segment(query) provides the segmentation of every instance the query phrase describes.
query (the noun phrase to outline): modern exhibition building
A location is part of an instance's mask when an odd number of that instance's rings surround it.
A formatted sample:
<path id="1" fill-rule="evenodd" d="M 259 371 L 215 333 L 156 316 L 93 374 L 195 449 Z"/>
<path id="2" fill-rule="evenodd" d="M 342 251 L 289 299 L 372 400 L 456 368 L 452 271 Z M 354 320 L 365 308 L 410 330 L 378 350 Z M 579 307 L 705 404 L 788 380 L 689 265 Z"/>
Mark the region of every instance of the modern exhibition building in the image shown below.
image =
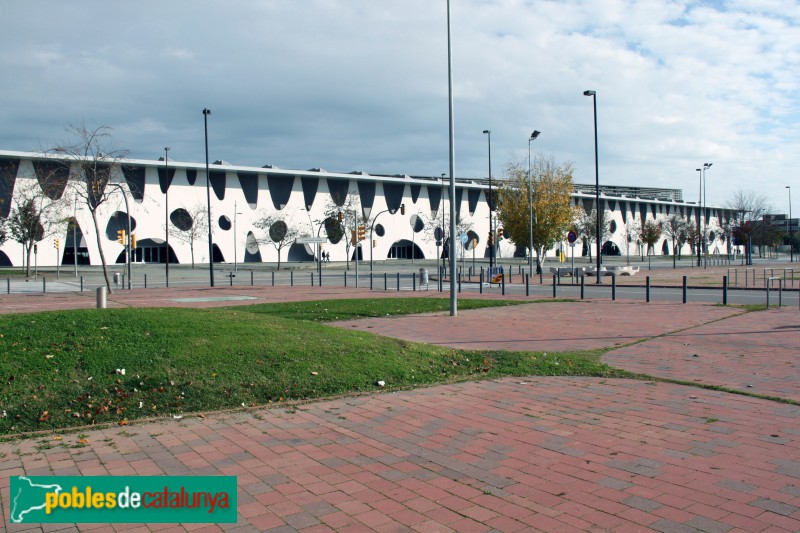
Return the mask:
<path id="1" fill-rule="evenodd" d="M 449 212 L 449 182 L 437 177 L 328 172 L 322 169 L 300 170 L 235 166 L 219 160 L 211 166 L 207 181 L 205 164 L 162 160 L 125 159 L 110 166 L 105 192 L 113 193 L 97 210 L 103 250 L 108 263 L 125 262 L 125 248 L 118 241 L 118 231 L 130 228 L 137 241 L 134 260 L 149 263 L 202 263 L 208 263 L 207 196 L 210 202 L 214 262 L 223 263 L 272 263 L 283 262 L 313 262 L 321 251 L 334 262 L 358 255 L 361 259 L 378 261 L 416 258 L 435 259 L 443 251 L 435 229 L 443 226 L 447 237 L 450 228 L 443 225 L 443 215 Z M 0 150 L 0 218 L 6 218 L 31 190 L 49 201 L 60 201 L 61 213 L 57 223 L 43 228 L 35 259 L 40 266 L 75 263 L 97 265 L 101 263 L 92 217 L 86 205 L 75 199 L 74 189 L 68 185 L 79 165 L 66 157 L 49 154 Z M 609 226 L 602 252 L 612 255 L 644 255 L 643 246 L 627 236 L 630 225 L 651 219 L 661 222 L 674 213 L 695 224 L 701 209 L 696 203 L 684 202 L 681 189 L 602 186 L 600 198 Z M 456 179 L 457 232 L 467 244 L 458 243 L 459 256 L 489 257 L 490 214 L 487 200 L 490 185 L 486 179 Z M 731 213 L 718 207 L 705 207 L 710 253 L 727 253 L 727 237 L 719 228 Z M 9 237 L 0 248 L 0 266 L 24 266 L 25 256 L 23 246 Z M 595 186 L 576 184 L 572 197 L 573 203 L 591 213 L 595 203 Z M 496 258 L 524 257 L 526 252 L 507 239 L 499 241 Z M 358 248 L 349 244 L 357 217 L 366 237 Z M 652 253 L 673 255 L 672 241 L 663 235 Z M 569 250 L 566 236 L 546 254 L 552 257 Z M 587 255 L 589 246 L 579 240 L 573 255 Z M 288 236 L 277 246 L 270 238 L 270 234 Z M 344 231 L 328 232 L 339 219 Z M 692 254 L 691 247 L 684 243 L 681 254 Z M 502 180 L 494 180 L 492 187 L 502 186 Z M 495 230 L 499 224 L 493 214 Z"/>

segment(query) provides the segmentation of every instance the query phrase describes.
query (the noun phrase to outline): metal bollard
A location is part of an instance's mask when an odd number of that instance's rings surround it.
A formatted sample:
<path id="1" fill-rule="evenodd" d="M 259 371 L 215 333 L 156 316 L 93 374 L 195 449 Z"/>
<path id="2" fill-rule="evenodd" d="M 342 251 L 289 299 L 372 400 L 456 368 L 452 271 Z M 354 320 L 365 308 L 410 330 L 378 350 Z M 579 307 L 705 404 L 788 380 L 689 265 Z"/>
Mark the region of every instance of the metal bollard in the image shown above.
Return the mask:
<path id="1" fill-rule="evenodd" d="M 616 273 L 613 273 L 612 276 L 612 292 L 611 290 L 612 297 L 612 301 L 616 301 Z"/>
<path id="2" fill-rule="evenodd" d="M 683 275 L 682 292 L 682 303 L 685 304 L 687 303 L 687 276 Z"/>
<path id="3" fill-rule="evenodd" d="M 319 284 L 318 282 L 319 287 L 322 287 L 323 283 L 322 279 L 322 273 L 320 272 L 319 271 L 318 278 Z"/>
<path id="4" fill-rule="evenodd" d="M 727 276 L 723 276 L 723 299 L 722 303 L 724 306 L 728 305 L 728 278 Z"/>
<path id="5" fill-rule="evenodd" d="M 104 286 L 96 288 L 96 301 L 98 309 L 105 309 L 107 306 L 107 288 Z"/>
<path id="6" fill-rule="evenodd" d="M 290 271 L 290 285 L 292 286 L 294 285 L 293 278 L 293 271 Z"/>
<path id="7" fill-rule="evenodd" d="M 387 273 L 384 273 L 384 290 L 387 291 L 388 291 L 388 277 Z"/>
<path id="8" fill-rule="evenodd" d="M 505 275 L 502 275 L 501 280 L 501 294 L 504 295 L 505 295 Z"/>
<path id="9" fill-rule="evenodd" d="M 44 276 L 42 279 L 42 285 L 43 293 L 46 293 L 46 279 Z"/>
<path id="10" fill-rule="evenodd" d="M 275 274 L 274 270 L 271 274 L 271 284 L 274 288 L 275 284 Z M 251 274 L 252 276 L 252 271 Z M 252 277 L 251 278 L 252 280 Z"/>
<path id="11" fill-rule="evenodd" d="M 583 300 L 585 296 L 585 275 L 581 275 L 580 290 L 580 296 L 581 300 Z"/>
<path id="12" fill-rule="evenodd" d="M 254 273 L 251 269 L 250 274 L 251 287 L 252 286 L 254 286 Z"/>
<path id="13" fill-rule="evenodd" d="M 347 272 L 345 271 L 343 272 L 344 282 L 344 287 L 346 288 L 348 286 L 347 283 Z"/>
<path id="14" fill-rule="evenodd" d="M 7 294 L 9 294 L 11 293 L 10 288 L 10 278 L 7 278 Z"/>
<path id="15" fill-rule="evenodd" d="M 457 279 L 458 283 L 458 293 L 461 293 L 462 285 L 461 273 L 459 270 Z"/>
<path id="16" fill-rule="evenodd" d="M 314 272 L 310 273 L 311 285 L 311 287 L 314 287 Z"/>
<path id="17" fill-rule="evenodd" d="M 646 279 L 646 302 L 650 303 L 650 276 L 647 276 Z"/>
<path id="18" fill-rule="evenodd" d="M 479 294 L 483 294 L 483 288 L 484 274 L 483 267 L 481 267 L 481 270 L 479 276 Z"/>
<path id="19" fill-rule="evenodd" d="M 553 298 L 556 298 L 557 296 L 557 278 L 556 274 L 553 274 L 553 279 L 552 290 Z"/>
<path id="20" fill-rule="evenodd" d="M 400 289 L 400 274 L 399 271 L 396 275 L 397 283 L 397 290 L 399 293 Z"/>
<path id="21" fill-rule="evenodd" d="M 80 278 L 80 291 L 83 292 L 84 288 L 84 280 L 82 275 Z"/>
<path id="22" fill-rule="evenodd" d="M 370 290 L 373 290 L 373 272 L 370 272 Z"/>
<path id="23" fill-rule="evenodd" d="M 147 286 L 147 275 L 145 272 L 144 277 L 144 287 L 146 290 Z"/>
<path id="24" fill-rule="evenodd" d="M 412 292 L 416 292 L 416 273 L 412 273 Z"/>
<path id="25" fill-rule="evenodd" d="M 525 273 L 525 282 L 526 292 L 526 296 L 530 296 L 530 286 L 529 281 L 530 275 L 527 273 Z"/>

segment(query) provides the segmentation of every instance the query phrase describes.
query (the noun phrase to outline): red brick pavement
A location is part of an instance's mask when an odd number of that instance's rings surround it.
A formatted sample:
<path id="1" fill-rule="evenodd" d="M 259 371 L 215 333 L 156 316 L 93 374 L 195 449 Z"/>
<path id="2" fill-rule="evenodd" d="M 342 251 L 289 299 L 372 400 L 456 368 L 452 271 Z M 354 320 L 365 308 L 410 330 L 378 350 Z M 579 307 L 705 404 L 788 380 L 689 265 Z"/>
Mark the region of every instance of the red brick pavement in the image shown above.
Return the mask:
<path id="1" fill-rule="evenodd" d="M 45 436 L 0 444 L 0 493 L 3 524 L 9 519 L 8 478 L 12 475 L 228 474 L 239 477 L 239 522 L 223 529 L 239 531 L 579 531 L 800 531 L 800 406 L 674 384 L 591 378 L 515 378 L 320 402 L 291 408 L 260 409 L 86 431 L 90 445 L 76 448 L 77 435 L 66 435 L 61 442 Z M 655 375 L 729 383 L 753 381 L 755 392 L 791 396 L 798 378 L 793 361 L 798 343 L 796 310 L 747 313 L 715 306 L 597 302 L 551 303 L 461 313 L 457 318 L 432 316 L 381 319 L 366 330 L 417 339 L 438 328 L 442 338 L 465 348 L 484 346 L 558 350 L 613 345 L 641 338 L 656 338 L 608 353 L 608 362 Z M 162 292 L 136 291 L 113 297 L 123 305 L 158 305 Z M 81 525 L 80 530 L 184 530 L 180 525 L 109 526 Z M 315 290 L 312 297 L 373 297 L 384 294 L 332 288 L 328 294 Z M 76 529 L 19 525 L 8 527 L 11 531 Z M 273 291 L 276 299 L 310 298 L 298 292 Z M 758 365 L 768 369 L 759 381 L 750 376 Z M 197 290 L 174 289 L 176 295 L 192 298 Z M 189 525 L 186 529 L 216 531 L 222 527 Z M 688 347 L 700 356 L 686 361 Z M 555 327 L 567 324 L 571 338 Z M 65 298 L 60 306 L 74 305 L 74 299 Z M 489 329 L 495 339 L 477 333 Z M 212 289 L 214 297 L 230 290 Z M 235 287 L 236 294 L 255 294 Z"/>
<path id="2" fill-rule="evenodd" d="M 0 444 L 4 522 L 8 516 L 8 475 L 48 475 L 221 474 L 239 476 L 239 523 L 223 528 L 240 531 L 359 531 L 632 531 L 647 528 L 660 531 L 800 531 L 800 407 L 671 384 L 591 378 L 533 378 L 457 384 L 412 391 L 322 402 L 291 408 L 262 409 L 86 432 L 91 446 L 72 449 L 79 436 L 65 435 L 62 448 L 40 449 L 54 442 L 48 437 Z M 30 526 L 9 526 L 9 531 L 39 530 Z"/>

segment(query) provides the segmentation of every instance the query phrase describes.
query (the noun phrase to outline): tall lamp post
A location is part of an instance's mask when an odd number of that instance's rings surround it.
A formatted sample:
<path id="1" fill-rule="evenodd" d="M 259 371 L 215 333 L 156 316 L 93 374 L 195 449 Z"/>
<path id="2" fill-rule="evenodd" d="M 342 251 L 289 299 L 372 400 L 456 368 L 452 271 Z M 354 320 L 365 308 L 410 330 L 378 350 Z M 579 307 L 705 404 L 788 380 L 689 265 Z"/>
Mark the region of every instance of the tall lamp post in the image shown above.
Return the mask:
<path id="1" fill-rule="evenodd" d="M 697 266 L 701 267 L 701 250 L 703 237 L 702 236 L 702 230 L 701 221 L 702 213 L 703 187 L 702 168 L 697 168 L 699 183 L 698 209 L 699 209 L 697 220 Z"/>
<path id="2" fill-rule="evenodd" d="M 528 143 L 528 170 L 529 192 L 529 275 L 533 277 L 533 267 L 532 269 L 533 261 L 532 257 L 533 251 L 533 215 L 532 204 L 533 196 L 532 191 L 531 158 L 531 142 L 535 140 L 539 136 L 540 132 L 536 130 L 531 133 Z"/>
<path id="3" fill-rule="evenodd" d="M 210 286 L 214 288 L 213 252 L 212 229 L 210 189 L 209 160 L 208 147 L 208 135 L 207 118 L 211 113 L 211 109 L 203 108 L 205 139 L 205 150 L 207 201 L 208 234 L 209 262 Z"/>
<path id="4" fill-rule="evenodd" d="M 596 182 L 596 240 L 597 244 L 596 265 L 596 284 L 602 284 L 601 267 L 601 257 L 602 243 L 600 242 L 601 228 L 601 213 L 599 183 L 598 145 L 597 116 L 596 91 L 592 90 L 587 90 L 582 93 L 586 96 L 592 96 L 593 100 L 594 116 L 594 136 L 595 158 Z"/>
<path id="5" fill-rule="evenodd" d="M 791 192 L 791 186 L 785 186 L 789 191 L 789 217 L 788 226 L 789 230 L 790 250 L 790 262 L 794 263 L 793 262 L 793 246 L 794 244 L 792 226 L 792 215 Z"/>
<path id="6" fill-rule="evenodd" d="M 705 175 L 705 171 L 712 166 L 713 163 L 704 163 L 703 168 L 702 176 L 703 188 L 703 206 L 702 210 L 704 225 L 703 230 L 701 235 L 703 244 L 704 256 L 704 269 L 707 268 L 708 259 L 707 246 L 707 241 L 705 233 L 708 227 L 708 221 L 706 217 L 706 206 L 707 202 L 706 193 L 705 182 L 706 184 Z"/>
<path id="7" fill-rule="evenodd" d="M 451 28 L 451 19 L 450 0 L 447 0 L 447 50 L 448 72 L 448 105 L 449 127 L 449 153 L 450 195 L 451 199 L 450 206 L 450 248 L 448 256 L 450 264 L 450 316 L 457 316 L 457 289 L 454 275 L 457 268 L 455 256 L 456 222 L 455 197 L 455 152 L 454 129 L 454 111 L 452 61 Z"/>
<path id="8" fill-rule="evenodd" d="M 165 270 L 166 286 L 169 287 L 169 217 L 168 196 L 168 192 L 170 183 L 169 179 L 168 160 L 168 153 L 171 147 L 165 147 L 164 149 L 165 153 L 164 164 L 165 176 Z"/>
<path id="9" fill-rule="evenodd" d="M 490 251 L 490 267 L 493 267 L 494 263 L 495 247 L 496 245 L 494 237 L 493 217 L 492 216 L 493 207 L 492 186 L 491 157 L 491 130 L 483 130 L 483 134 L 487 134 L 488 144 L 488 155 L 489 173 L 488 177 L 489 189 L 489 196 L 488 200 L 489 210 L 489 229 L 492 236 L 492 243 Z"/>

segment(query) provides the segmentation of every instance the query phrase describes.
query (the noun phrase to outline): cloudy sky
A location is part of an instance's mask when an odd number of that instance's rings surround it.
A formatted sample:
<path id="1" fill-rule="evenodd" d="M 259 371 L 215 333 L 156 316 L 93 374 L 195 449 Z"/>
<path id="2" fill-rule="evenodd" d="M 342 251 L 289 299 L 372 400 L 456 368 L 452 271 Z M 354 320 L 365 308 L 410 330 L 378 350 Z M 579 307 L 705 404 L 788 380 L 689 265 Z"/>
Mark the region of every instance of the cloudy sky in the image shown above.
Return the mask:
<path id="1" fill-rule="evenodd" d="M 448 132 L 446 0 L 139 0 L 135 2 L 3 0 L 3 29 L 0 33 L 0 150 L 37 150 L 66 140 L 65 125 L 80 123 L 113 126 L 116 141 L 136 158 L 157 159 L 169 145 L 171 159 L 198 162 L 204 160 L 202 108 L 209 107 L 210 158 L 253 167 L 270 164 L 286 168 L 438 175 L 448 170 Z M 792 0 L 561 0 L 451 0 L 457 176 L 485 177 L 488 173 L 486 128 L 492 131 L 492 174 L 499 179 L 510 161 L 527 161 L 528 137 L 535 128 L 543 133 L 533 144 L 534 153 L 575 163 L 577 183 L 594 183 L 593 99 L 582 94 L 585 89 L 597 90 L 600 178 L 604 184 L 682 188 L 687 202 L 698 197 L 698 165 L 714 163 L 706 175 L 709 203 L 724 204 L 736 188 L 764 193 L 778 213 L 788 211 L 787 184 L 794 189 L 794 217 L 800 212 L 800 2 Z"/>

